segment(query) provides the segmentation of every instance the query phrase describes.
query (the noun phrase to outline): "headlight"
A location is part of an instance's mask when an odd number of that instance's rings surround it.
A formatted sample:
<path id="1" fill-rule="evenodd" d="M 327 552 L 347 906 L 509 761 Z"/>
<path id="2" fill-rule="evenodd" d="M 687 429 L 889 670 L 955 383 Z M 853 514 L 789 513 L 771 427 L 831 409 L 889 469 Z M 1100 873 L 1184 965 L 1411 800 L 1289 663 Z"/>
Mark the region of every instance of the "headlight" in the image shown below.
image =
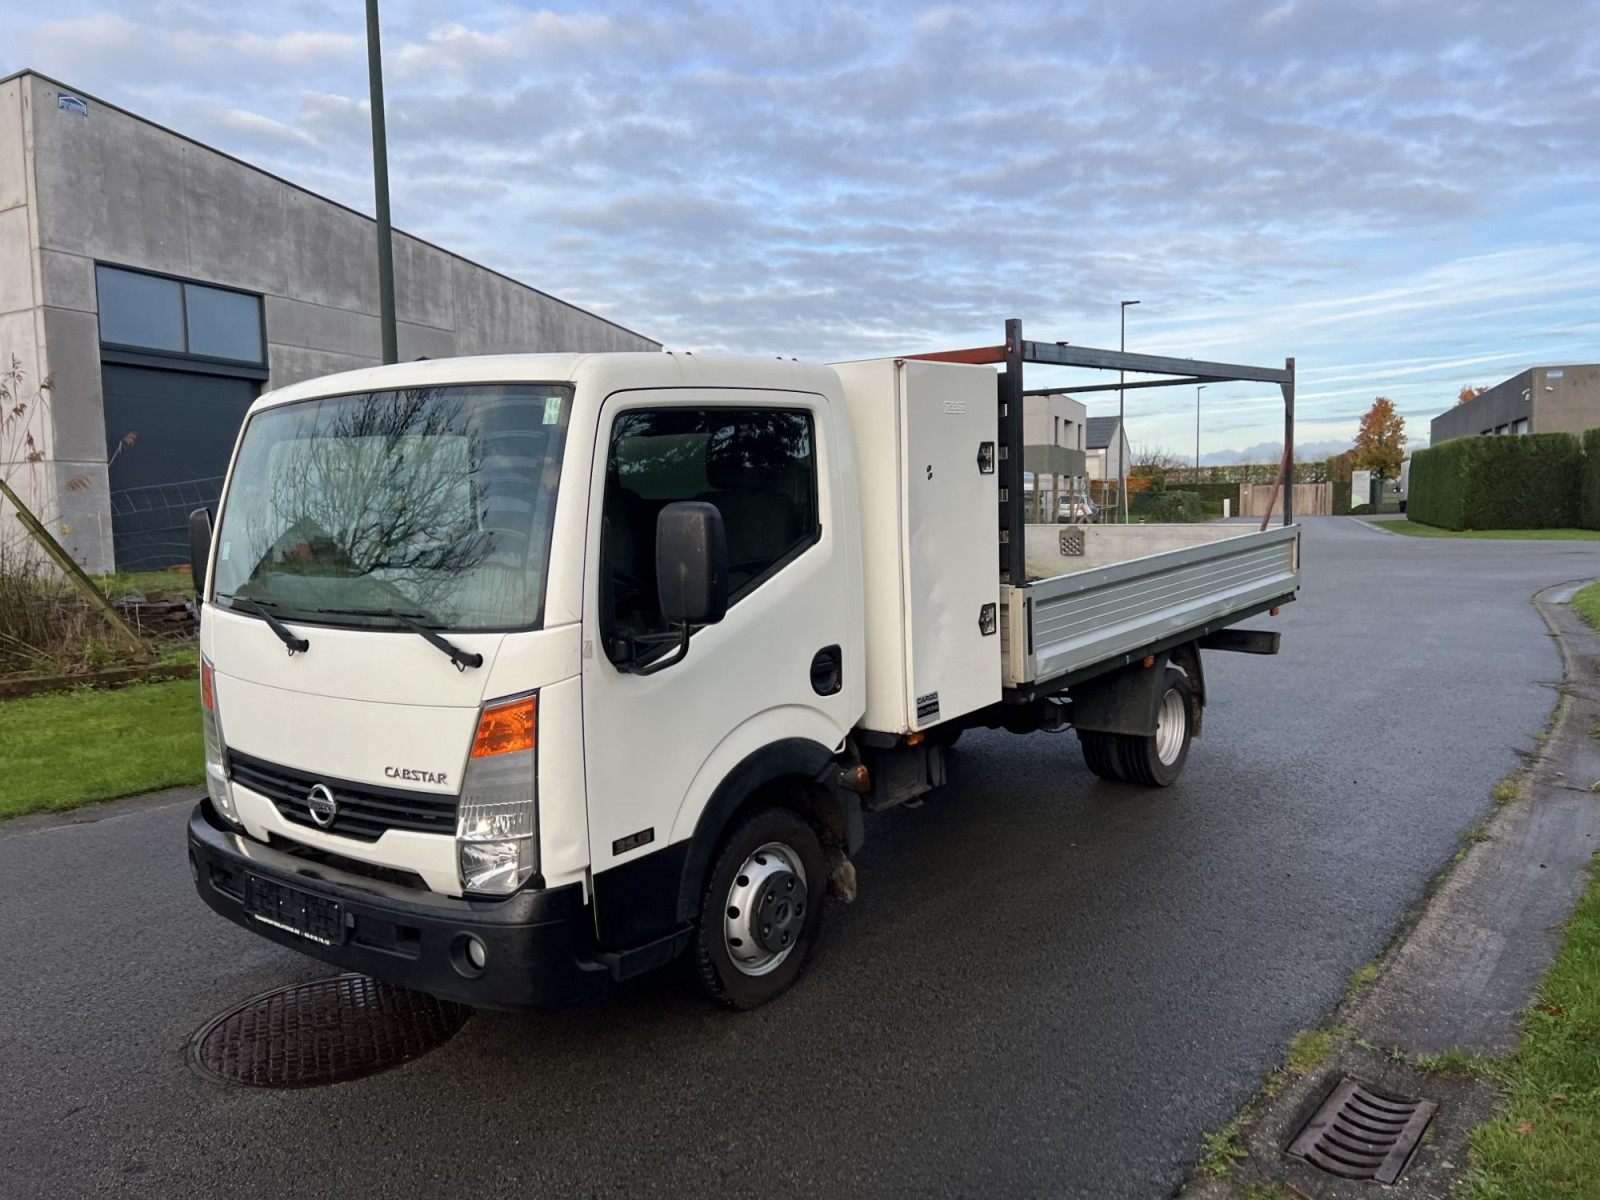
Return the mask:
<path id="1" fill-rule="evenodd" d="M 209 661 L 202 658 L 200 675 L 206 786 L 214 807 L 225 820 L 236 826 L 240 824 L 231 793 L 231 784 L 228 778 L 217 704 L 213 669 Z"/>
<path id="2" fill-rule="evenodd" d="M 464 891 L 480 893 L 509 893 L 515 891 L 534 871 L 532 837 L 501 841 L 459 842 L 459 866 Z"/>
<path id="3" fill-rule="evenodd" d="M 458 811 L 458 860 L 463 891 L 508 895 L 523 886 L 538 870 L 536 779 L 537 696 L 529 695 L 484 706 L 466 769 Z"/>

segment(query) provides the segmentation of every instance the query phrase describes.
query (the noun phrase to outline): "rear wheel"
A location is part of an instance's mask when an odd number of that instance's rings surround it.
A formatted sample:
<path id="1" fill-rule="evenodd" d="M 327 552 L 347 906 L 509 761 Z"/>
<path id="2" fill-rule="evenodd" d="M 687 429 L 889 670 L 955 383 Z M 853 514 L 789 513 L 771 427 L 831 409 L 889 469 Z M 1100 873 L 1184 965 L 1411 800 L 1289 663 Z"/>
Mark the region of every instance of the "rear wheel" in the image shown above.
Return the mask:
<path id="1" fill-rule="evenodd" d="M 1120 760 L 1120 748 L 1115 734 L 1079 729 L 1078 734 L 1085 762 L 1091 771 L 1099 777 L 1113 782 L 1126 780 Z"/>
<path id="2" fill-rule="evenodd" d="M 702 899 L 695 944 L 698 972 L 702 985 L 715 1002 L 736 1009 L 755 1008 L 785 991 L 797 978 L 815 941 L 827 878 L 826 860 L 814 829 L 792 809 L 767 806 L 748 814 L 730 831 L 711 870 Z"/>
<path id="3" fill-rule="evenodd" d="M 1191 741 L 1192 691 L 1187 676 L 1177 669 L 1168 668 L 1165 679 L 1165 689 L 1157 711 L 1156 733 L 1149 736 L 1118 735 L 1120 761 L 1130 780 L 1149 786 L 1167 787 L 1175 782 L 1183 770 Z"/>

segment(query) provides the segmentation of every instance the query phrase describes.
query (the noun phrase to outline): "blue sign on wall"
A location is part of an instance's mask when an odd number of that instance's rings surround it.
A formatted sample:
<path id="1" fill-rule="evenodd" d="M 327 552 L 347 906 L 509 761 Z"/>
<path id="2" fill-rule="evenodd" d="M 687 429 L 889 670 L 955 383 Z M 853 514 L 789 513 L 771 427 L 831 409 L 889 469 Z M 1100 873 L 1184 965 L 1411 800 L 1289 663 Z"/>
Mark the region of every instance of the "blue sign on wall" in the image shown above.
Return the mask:
<path id="1" fill-rule="evenodd" d="M 57 101 L 58 109 L 84 117 L 88 117 L 88 106 L 87 101 L 81 98 L 67 93 L 57 93 Z"/>

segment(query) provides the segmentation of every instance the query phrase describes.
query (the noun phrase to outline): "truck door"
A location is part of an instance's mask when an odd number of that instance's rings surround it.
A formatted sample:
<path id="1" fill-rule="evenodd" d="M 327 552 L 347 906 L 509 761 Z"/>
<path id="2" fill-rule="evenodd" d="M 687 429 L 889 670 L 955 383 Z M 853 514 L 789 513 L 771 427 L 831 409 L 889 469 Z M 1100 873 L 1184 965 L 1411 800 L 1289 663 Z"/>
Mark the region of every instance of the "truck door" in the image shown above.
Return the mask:
<path id="1" fill-rule="evenodd" d="M 838 518 L 845 510 L 829 406 L 821 396 L 792 392 L 679 389 L 619 393 L 606 400 L 598 427 L 585 575 L 583 698 L 588 811 L 599 935 L 611 947 L 643 940 L 676 922 L 677 889 L 689 836 L 713 789 L 744 758 L 781 739 L 802 738 L 836 749 L 848 732 L 860 703 L 862 663 L 845 659 L 852 583 Z M 723 622 L 695 631 L 685 659 L 654 674 L 640 675 L 629 669 L 672 650 L 659 609 L 655 579 L 656 517 L 666 504 L 685 500 L 710 501 L 722 512 L 727 538 L 731 602 Z M 815 665 L 837 661 L 838 679 Z"/>

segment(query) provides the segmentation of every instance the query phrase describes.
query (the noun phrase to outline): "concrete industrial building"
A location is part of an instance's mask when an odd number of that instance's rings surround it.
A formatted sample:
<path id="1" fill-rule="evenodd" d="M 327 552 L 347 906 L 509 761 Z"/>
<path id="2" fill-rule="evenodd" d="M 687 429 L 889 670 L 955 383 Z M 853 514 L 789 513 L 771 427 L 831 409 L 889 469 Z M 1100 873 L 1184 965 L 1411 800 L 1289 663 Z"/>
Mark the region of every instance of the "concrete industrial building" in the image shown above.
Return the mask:
<path id="1" fill-rule="evenodd" d="M 1559 432 L 1579 433 L 1600 426 L 1600 363 L 1530 368 L 1491 388 L 1475 398 L 1455 406 L 1431 420 L 1430 446 L 1463 436 Z"/>
<path id="2" fill-rule="evenodd" d="M 0 355 L 26 372 L 23 395 L 52 378 L 48 417 L 29 426 L 43 462 L 19 468 L 20 430 L 0 444 L 0 471 L 89 570 L 143 569 L 186 560 L 182 523 L 188 509 L 215 498 L 244 411 L 260 391 L 381 360 L 374 221 L 359 213 L 32 71 L 0 79 Z M 659 343 L 397 230 L 394 245 L 399 360 L 497 352 L 659 350 Z"/>

